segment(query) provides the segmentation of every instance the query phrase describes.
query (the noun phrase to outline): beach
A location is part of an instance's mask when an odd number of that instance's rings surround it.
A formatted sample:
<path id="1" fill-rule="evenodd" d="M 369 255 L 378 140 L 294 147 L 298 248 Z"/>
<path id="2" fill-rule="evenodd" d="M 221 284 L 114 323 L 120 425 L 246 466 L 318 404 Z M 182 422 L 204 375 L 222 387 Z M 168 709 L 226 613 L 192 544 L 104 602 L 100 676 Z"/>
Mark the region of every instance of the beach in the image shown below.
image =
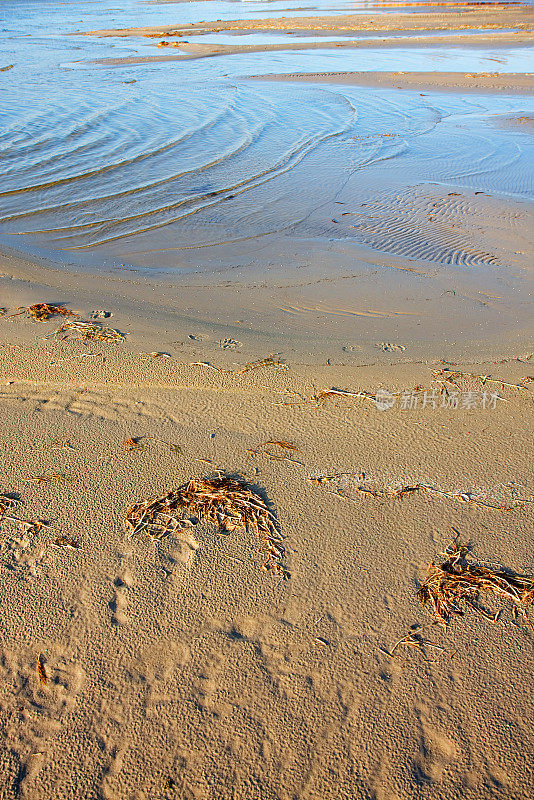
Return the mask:
<path id="1" fill-rule="evenodd" d="M 0 799 L 146 800 L 317 800 L 327 798 L 354 800 L 532 800 L 533 514 L 532 141 L 532 5 L 373 7 L 321 1 L 310 10 L 283 3 L 174 2 L 56 7 L 7 3 L 1 74 L 3 187 L 0 193 L 0 567 L 4 588 L 0 609 Z M 420 591 L 442 566 L 448 577 L 463 569 L 475 586 L 448 612 Z"/>
<path id="2" fill-rule="evenodd" d="M 48 523 L 30 533 L 18 523 L 2 523 L 4 602 L 2 606 L 3 731 L 9 743 L 3 757 L 3 797 L 53 797 L 368 797 L 370 791 L 381 797 L 530 797 L 531 630 L 506 612 L 496 625 L 472 611 L 442 630 L 415 597 L 428 567 L 457 535 L 474 546 L 474 556 L 521 571 L 531 565 L 531 505 L 515 501 L 531 497 L 530 391 L 491 385 L 503 399 L 483 409 L 480 379 L 460 379 L 464 395 L 470 385 L 475 407 L 440 409 L 440 400 L 416 408 L 379 410 L 371 400 L 348 396 L 312 397 L 336 385 L 356 392 L 397 391 L 430 384 L 432 373 L 428 364 L 301 368 L 257 367 L 241 374 L 118 350 L 122 344 L 40 343 L 1 347 L 3 491 L 21 498 L 20 518 Z M 220 472 L 241 477 L 267 494 L 283 530 L 288 581 L 262 570 L 263 553 L 256 534 L 240 529 L 225 536 L 205 524 L 161 540 L 126 534 L 125 511 L 134 502 L 159 495 L 193 478 Z M 505 363 L 461 365 L 463 371 L 520 384 L 530 365 L 524 355 Z M 436 488 L 398 498 L 358 492 L 389 492 L 419 484 Z M 392 647 L 420 625 L 420 647 Z M 48 685 L 40 686 L 35 663 L 42 656 Z M 264 442 L 293 443 L 291 452 Z M 45 331 L 51 323 L 25 323 Z M 72 546 L 53 545 L 58 535 Z M 134 437 L 140 450 L 124 447 Z"/>

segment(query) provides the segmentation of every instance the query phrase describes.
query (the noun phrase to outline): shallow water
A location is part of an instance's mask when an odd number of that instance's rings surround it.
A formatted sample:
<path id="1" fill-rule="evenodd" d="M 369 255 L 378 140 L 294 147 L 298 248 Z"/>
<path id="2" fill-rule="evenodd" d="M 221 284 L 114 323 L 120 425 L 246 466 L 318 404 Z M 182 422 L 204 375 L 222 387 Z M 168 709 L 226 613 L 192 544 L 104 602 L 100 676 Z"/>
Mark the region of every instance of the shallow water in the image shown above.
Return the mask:
<path id="1" fill-rule="evenodd" d="M 48 3 L 2 3 L 2 64 L 13 68 L 0 73 L 2 184 L 0 188 L 0 240 L 4 245 L 82 266 L 105 268 L 122 263 L 139 268 L 174 270 L 212 268 L 214 256 L 231 243 L 246 241 L 261 249 L 262 238 L 271 233 L 299 239 L 344 239 L 348 234 L 329 222 L 318 222 L 318 210 L 343 191 L 354 204 L 368 195 L 370 184 L 390 193 L 405 184 L 407 174 L 414 185 L 431 181 L 526 198 L 534 196 L 531 176 L 532 137 L 522 130 L 501 130 L 491 122 L 497 115 L 534 112 L 533 98 L 468 96 L 366 89 L 344 86 L 319 86 L 247 81 L 250 74 L 354 70 L 381 70 L 522 72 L 531 66 L 531 51 L 523 47 L 481 47 L 312 50 L 242 54 L 179 62 L 107 65 L 94 62 L 99 59 L 159 54 L 152 40 L 70 36 L 73 31 L 117 26 L 165 24 L 286 13 L 302 14 L 302 6 L 285 2 L 261 3 L 206 2 L 177 4 L 84 2 L 59 5 Z M 241 37 L 214 34 L 196 41 L 241 41 Z M 375 247 L 370 238 L 352 229 L 349 236 Z M 247 44 L 265 40 L 265 35 L 246 35 Z M 317 12 L 335 7 L 326 1 L 314 4 Z"/>

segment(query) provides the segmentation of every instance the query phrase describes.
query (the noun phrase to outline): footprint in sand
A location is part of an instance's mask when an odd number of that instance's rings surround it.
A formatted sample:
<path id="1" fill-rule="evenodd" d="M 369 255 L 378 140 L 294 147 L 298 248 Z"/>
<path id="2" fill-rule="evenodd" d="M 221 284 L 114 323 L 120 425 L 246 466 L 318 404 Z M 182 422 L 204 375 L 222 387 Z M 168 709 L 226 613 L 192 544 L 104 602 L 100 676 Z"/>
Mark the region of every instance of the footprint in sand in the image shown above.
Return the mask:
<path id="1" fill-rule="evenodd" d="M 350 345 L 346 345 L 342 346 L 342 351 L 345 352 L 358 352 L 363 350 L 363 349 L 360 345 L 348 344 Z"/>
<path id="2" fill-rule="evenodd" d="M 67 650 L 54 643 L 47 651 L 47 655 L 43 657 L 44 666 L 47 671 L 49 688 L 53 692 L 55 704 L 60 711 L 64 709 L 69 710 L 74 707 L 78 695 L 84 686 L 86 678 L 85 672 L 81 665 L 71 656 Z"/>
<path id="3" fill-rule="evenodd" d="M 174 591 L 183 588 L 190 579 L 195 559 L 196 554 L 200 547 L 200 543 L 192 534 L 182 531 L 179 539 L 174 541 L 170 547 L 164 548 L 163 546 L 159 549 L 158 554 L 160 562 L 160 573 L 165 579 L 169 579 Z"/>
<path id="4" fill-rule="evenodd" d="M 451 765 L 458 759 L 460 753 L 457 743 L 435 726 L 431 724 L 429 710 L 422 707 L 415 708 L 420 724 L 419 743 L 413 764 L 414 773 L 417 780 L 429 784 L 441 781 L 450 769 Z"/>
<path id="5" fill-rule="evenodd" d="M 228 349 L 233 350 L 238 348 L 242 346 L 240 342 L 231 338 L 227 338 L 219 341 L 219 346 L 223 349 L 227 350 Z"/>
<path id="6" fill-rule="evenodd" d="M 403 352 L 407 349 L 404 345 L 387 342 L 382 342 L 377 344 L 380 349 L 385 352 Z"/>
<path id="7" fill-rule="evenodd" d="M 5 566 L 11 570 L 18 570 L 27 576 L 38 577 L 41 572 L 41 563 L 45 553 L 45 548 L 39 541 L 39 537 L 28 529 L 23 531 L 14 531 L 10 534 L 9 532 L 4 535 L 0 544 L 0 553 Z"/>
<path id="8" fill-rule="evenodd" d="M 11 744 L 9 748 L 0 748 L 0 768 L 1 780 L 0 797 L 13 799 L 25 796 L 45 796 L 31 793 L 33 783 L 54 748 L 52 743 L 65 724 L 65 716 L 73 711 L 86 682 L 86 672 L 70 650 L 57 643 L 42 643 L 42 650 L 15 645 L 13 649 L 0 647 L 0 661 L 1 703 L 4 714 L 3 734 Z"/>
<path id="9" fill-rule="evenodd" d="M 117 576 L 113 582 L 114 590 L 113 596 L 109 603 L 109 607 L 112 613 L 111 622 L 112 626 L 120 626 L 127 623 L 127 617 L 126 613 L 128 602 L 128 588 L 133 585 L 133 580 L 131 574 L 128 570 L 124 570 Z"/>

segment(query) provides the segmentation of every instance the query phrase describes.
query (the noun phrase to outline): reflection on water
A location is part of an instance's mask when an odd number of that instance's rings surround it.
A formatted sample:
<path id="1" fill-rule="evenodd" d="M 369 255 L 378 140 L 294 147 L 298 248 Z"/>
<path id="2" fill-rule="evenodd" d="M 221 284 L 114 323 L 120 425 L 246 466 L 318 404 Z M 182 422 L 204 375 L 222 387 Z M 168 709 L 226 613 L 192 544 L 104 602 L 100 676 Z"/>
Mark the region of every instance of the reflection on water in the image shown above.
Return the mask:
<path id="1" fill-rule="evenodd" d="M 180 80 L 191 78 L 245 77 L 249 75 L 331 71 L 417 71 L 517 73 L 529 71 L 532 67 L 532 49 L 528 47 L 473 47 L 447 46 L 403 47 L 396 45 L 390 48 L 360 48 L 344 47 L 340 50 L 332 49 L 285 50 L 212 56 L 195 65 L 193 70 L 184 63 L 180 68 Z M 114 56 L 110 59 L 99 59 L 98 63 L 108 66 L 129 62 L 143 64 L 180 60 L 184 54 L 191 51 L 178 49 L 163 54 L 146 44 L 131 46 L 120 43 L 115 48 Z M 65 68 L 87 68 L 86 62 L 63 64 Z M 196 45 L 205 43 L 203 36 L 192 40 Z M 233 43 L 225 40 L 226 44 L 238 45 L 244 42 L 234 39 Z M 255 44 L 252 34 L 247 40 L 246 44 Z M 217 65 L 210 64 L 209 60 L 217 60 Z"/>
<path id="2" fill-rule="evenodd" d="M 383 190 L 410 175 L 413 182 L 433 181 L 496 190 L 522 197 L 533 196 L 526 163 L 532 145 L 522 130 L 501 130 L 488 123 L 492 115 L 532 110 L 531 98 L 462 97 L 329 86 L 298 85 L 248 81 L 241 76 L 271 72 L 349 70 L 391 70 L 524 71 L 528 53 L 524 48 L 387 50 L 302 51 L 246 54 L 194 61 L 108 66 L 92 63 L 97 59 L 158 52 L 147 41 L 68 36 L 73 30 L 243 16 L 245 3 L 125 4 L 123 9 L 89 1 L 58 6 L 51 3 L 3 3 L 2 63 L 14 68 L 0 73 L 1 112 L 0 149 L 3 181 L 0 190 L 0 233 L 3 242 L 22 249 L 36 248 L 48 255 L 67 254 L 70 262 L 107 264 L 117 260 L 140 266 L 175 268 L 180 252 L 262 237 L 272 233 L 303 237 L 340 237 L 340 230 L 317 223 L 317 210 L 343 188 L 356 199 L 369 196 L 369 186 Z M 254 3 L 275 16 L 289 3 Z"/>
<path id="3" fill-rule="evenodd" d="M 353 40 L 376 41 L 383 41 L 386 35 L 383 31 L 379 34 L 367 31 L 347 32 L 343 35 L 331 35 L 323 32 L 320 38 L 316 35 L 303 35 L 303 31 L 259 32 L 244 29 L 230 32 L 204 33 L 200 36 L 190 37 L 191 41 L 202 44 L 241 45 L 261 45 L 280 44 L 289 45 L 311 43 L 316 44 L 325 41 L 347 42 Z M 387 32 L 387 40 L 401 40 L 407 37 L 423 40 L 427 38 L 443 35 L 443 30 L 415 31 Z M 447 35 L 461 34 L 463 36 L 477 35 L 488 32 L 480 29 L 471 29 L 467 30 L 448 30 Z M 492 34 L 514 33 L 515 29 L 492 29 Z M 175 39 L 176 44 L 185 40 Z M 166 40 L 172 42 L 172 38 Z"/>

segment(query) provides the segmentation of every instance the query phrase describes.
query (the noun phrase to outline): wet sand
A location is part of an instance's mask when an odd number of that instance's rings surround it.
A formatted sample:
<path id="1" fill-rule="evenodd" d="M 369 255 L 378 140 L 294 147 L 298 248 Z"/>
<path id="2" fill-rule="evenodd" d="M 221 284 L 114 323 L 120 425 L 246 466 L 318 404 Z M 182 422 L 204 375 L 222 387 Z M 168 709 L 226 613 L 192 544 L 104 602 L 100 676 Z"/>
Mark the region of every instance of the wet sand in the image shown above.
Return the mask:
<path id="1" fill-rule="evenodd" d="M 368 86 L 398 88 L 420 91 L 426 90 L 452 92 L 456 91 L 480 93 L 497 93 L 530 94 L 534 92 L 534 81 L 532 75 L 523 73 L 473 73 L 469 74 L 455 73 L 429 72 L 423 73 L 398 71 L 400 72 L 351 72 L 272 74 L 252 77 L 265 80 L 284 80 L 288 81 Z"/>
<path id="2" fill-rule="evenodd" d="M 376 188 L 354 204 L 350 191 L 320 208 L 316 219 L 309 217 L 302 242 L 277 235 L 262 236 L 261 258 L 251 259 L 249 240 L 220 245 L 200 269 L 197 263 L 200 247 L 181 253 L 182 274 L 166 269 L 101 268 L 97 274 L 70 272 L 58 264 L 3 255 L 0 272 L 0 288 L 5 306 L 18 307 L 41 301 L 66 303 L 84 315 L 113 306 L 116 324 L 132 333 L 142 350 L 162 349 L 176 357 L 194 353 L 203 361 L 221 358 L 242 362 L 276 351 L 301 363 L 367 363 L 376 356 L 379 341 L 400 341 L 410 359 L 468 358 L 473 349 L 486 356 L 507 355 L 521 343 L 528 347 L 532 330 L 533 203 L 451 185 L 408 185 L 394 193 Z M 527 129 L 530 117 L 498 116 L 494 127 L 505 130 Z M 339 76 L 312 76 L 311 80 L 337 81 Z M 334 239 L 326 244 L 325 220 Z M 358 81 L 352 74 L 339 80 Z M 224 347 L 226 339 L 236 345 Z"/>

